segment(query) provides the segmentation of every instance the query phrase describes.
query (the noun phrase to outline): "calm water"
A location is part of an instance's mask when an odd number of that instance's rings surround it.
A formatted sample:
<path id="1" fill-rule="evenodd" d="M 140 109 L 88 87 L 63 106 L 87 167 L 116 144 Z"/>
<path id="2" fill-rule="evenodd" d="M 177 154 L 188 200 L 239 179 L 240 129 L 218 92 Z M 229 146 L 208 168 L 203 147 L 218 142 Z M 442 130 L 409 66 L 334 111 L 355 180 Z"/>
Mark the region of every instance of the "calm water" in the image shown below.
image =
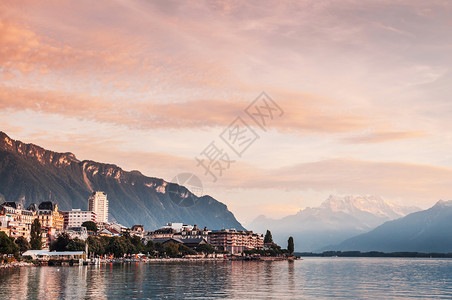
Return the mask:
<path id="1" fill-rule="evenodd" d="M 68 267 L 34 267 L 11 270 L 0 270 L 0 299 L 141 299 L 145 298 L 172 299 L 203 299 L 218 298 L 241 299 L 293 299 L 326 298 L 345 299 L 354 298 L 365 299 L 452 298 L 452 260 L 444 259 L 355 258 L 308 258 L 302 261 L 290 262 L 206 262 L 131 264 L 120 264 L 96 266 Z"/>

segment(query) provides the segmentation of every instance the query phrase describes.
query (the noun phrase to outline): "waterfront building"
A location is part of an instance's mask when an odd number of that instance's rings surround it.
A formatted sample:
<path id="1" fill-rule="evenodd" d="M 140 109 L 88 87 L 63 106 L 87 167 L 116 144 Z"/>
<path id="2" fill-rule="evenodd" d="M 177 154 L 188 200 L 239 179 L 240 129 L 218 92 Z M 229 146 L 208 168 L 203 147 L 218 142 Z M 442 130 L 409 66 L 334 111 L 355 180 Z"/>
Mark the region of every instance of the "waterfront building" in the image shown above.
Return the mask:
<path id="1" fill-rule="evenodd" d="M 108 222 L 108 201 L 107 196 L 104 192 L 100 191 L 96 191 L 98 192 L 93 192 L 93 194 L 89 197 L 88 202 L 88 210 L 91 211 L 95 212 L 97 216 L 97 222 L 109 223 Z"/>
<path id="2" fill-rule="evenodd" d="M 108 224 L 105 228 L 112 232 L 116 232 L 120 234 L 126 233 L 129 229 L 125 226 L 121 224 L 115 222 L 113 223 Z"/>
<path id="3" fill-rule="evenodd" d="M 121 236 L 121 234 L 117 231 L 115 229 L 111 229 L 109 230 L 105 228 L 103 229 L 99 232 L 100 237 L 101 236 L 105 236 L 110 237 L 117 236 Z"/>
<path id="4" fill-rule="evenodd" d="M 30 236 L 31 224 L 33 223 L 35 216 L 35 212 L 24 209 L 21 203 L 15 202 L 4 202 L 0 207 L 0 227 L 4 228 L 6 229 L 2 231 L 8 232 L 9 236 L 16 238 L 21 236 L 29 240 Z"/>
<path id="5" fill-rule="evenodd" d="M 62 213 L 58 209 L 58 205 L 51 201 L 47 201 L 39 203 L 36 213 L 36 217 L 39 221 L 41 225 L 43 248 L 44 249 L 48 248 L 51 242 L 54 238 L 57 232 L 63 230 L 64 226 L 64 218 Z"/>
<path id="6" fill-rule="evenodd" d="M 129 234 L 133 236 L 137 236 L 141 238 L 144 238 L 144 233 L 145 233 L 143 225 L 133 225 L 130 230 L 129 233 Z"/>
<path id="7" fill-rule="evenodd" d="M 260 234 L 254 233 L 251 231 L 238 231 L 234 229 L 223 229 L 210 232 L 208 236 L 208 243 L 210 244 L 218 250 L 228 251 L 232 254 L 241 253 L 245 250 L 250 249 L 263 249 L 263 236 Z"/>
<path id="8" fill-rule="evenodd" d="M 97 216 L 95 212 L 93 211 L 83 211 L 80 209 L 73 209 L 70 211 L 66 211 L 62 212 L 64 219 L 64 228 L 75 227 L 79 227 L 85 222 L 90 221 L 97 222 Z"/>
<path id="9" fill-rule="evenodd" d="M 207 239 L 207 236 L 200 231 L 198 229 L 196 225 L 192 226 L 181 223 L 167 223 L 166 225 L 159 229 L 152 231 L 145 232 L 144 236 L 145 242 L 156 239 L 166 239 L 175 237 L 180 238 L 203 238 Z M 189 236 L 193 229 L 195 229 L 193 236 Z"/>
<path id="10" fill-rule="evenodd" d="M 188 238 L 184 239 L 174 238 L 160 238 L 152 240 L 155 243 L 160 243 L 165 246 L 171 243 L 182 245 L 184 245 L 192 249 L 193 249 L 202 244 L 207 244 L 207 240 L 203 238 Z"/>
<path id="11" fill-rule="evenodd" d="M 36 216 L 40 222 L 41 227 L 45 227 L 52 228 L 58 231 L 63 230 L 64 226 L 64 218 L 62 213 L 58 209 L 58 205 L 51 201 L 41 202 L 38 206 L 38 211 L 36 212 Z"/>
<path id="12" fill-rule="evenodd" d="M 168 239 L 173 238 L 174 234 L 178 233 L 177 232 L 175 229 L 169 228 L 161 228 L 154 231 L 147 231 L 144 238 L 146 243 L 147 242 L 150 240 L 161 239 Z"/>
<path id="13" fill-rule="evenodd" d="M 204 229 L 198 229 L 197 225 L 195 225 L 191 228 L 193 229 L 185 228 L 180 232 L 175 233 L 174 236 L 175 238 L 184 239 L 193 239 L 195 238 L 208 239 L 209 232 L 212 232 L 206 228 L 208 227 L 204 227 Z"/>
<path id="14" fill-rule="evenodd" d="M 71 260 L 86 259 L 86 255 L 84 251 L 54 251 L 50 252 L 47 250 L 29 250 L 25 252 L 24 251 L 23 256 L 29 256 L 33 258 L 31 259 L 38 259 L 36 260 L 46 261 L 51 259 L 66 260 Z"/>
<path id="15" fill-rule="evenodd" d="M 87 227 L 78 226 L 80 227 L 69 227 L 65 229 L 64 230 L 63 232 L 67 233 L 71 239 L 73 239 L 77 238 L 84 241 L 88 238 L 88 232 L 86 228 Z"/>
<path id="16" fill-rule="evenodd" d="M 189 230 L 193 229 L 193 226 L 184 224 L 182 223 L 175 223 L 171 222 L 169 223 L 168 223 L 164 226 L 161 228 L 169 228 L 175 230 L 175 232 L 180 232 L 187 229 Z"/>

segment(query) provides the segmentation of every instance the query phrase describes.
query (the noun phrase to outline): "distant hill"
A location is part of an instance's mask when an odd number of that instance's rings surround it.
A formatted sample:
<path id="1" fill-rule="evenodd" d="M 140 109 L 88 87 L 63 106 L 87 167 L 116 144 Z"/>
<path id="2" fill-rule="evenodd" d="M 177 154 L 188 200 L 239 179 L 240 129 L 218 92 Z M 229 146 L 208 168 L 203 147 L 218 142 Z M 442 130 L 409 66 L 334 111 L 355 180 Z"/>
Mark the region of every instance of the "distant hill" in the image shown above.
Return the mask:
<path id="1" fill-rule="evenodd" d="M 188 224 L 195 224 L 213 229 L 229 228 L 244 229 L 224 204 L 209 196 L 197 197 L 184 187 L 173 183 L 169 183 L 162 179 L 145 176 L 137 171 L 127 172 L 115 165 L 96 162 L 87 160 L 81 162 L 71 153 L 59 153 L 47 150 L 33 144 L 26 144 L 12 139 L 0 131 L 0 201 L 19 201 L 26 205 L 48 200 L 50 191 L 52 200 L 56 202 L 63 211 L 73 208 L 87 209 L 87 199 L 93 191 L 104 191 L 108 195 L 110 214 L 111 219 L 127 226 L 138 224 L 144 225 L 146 229 L 155 229 L 169 222 L 182 222 Z M 192 205 L 177 205 L 189 199 Z"/>
<path id="2" fill-rule="evenodd" d="M 343 197 L 331 196 L 318 207 L 303 209 L 296 214 L 276 220 L 260 216 L 253 221 L 250 225 L 250 229 L 263 233 L 267 229 L 271 229 L 274 240 L 282 246 L 286 247 L 288 237 L 293 235 L 295 242 L 295 247 L 297 251 L 316 251 L 328 245 L 339 243 L 344 240 L 362 233 L 364 233 L 387 221 L 405 216 L 408 213 L 419 210 L 417 207 L 404 207 L 391 204 L 376 196 L 347 196 Z"/>
<path id="3" fill-rule="evenodd" d="M 371 231 L 346 240 L 338 245 L 325 247 L 324 250 L 336 250 L 345 251 L 349 250 L 366 251 L 397 252 L 407 251 L 433 253 L 431 252 L 447 253 L 452 252 L 452 201 L 439 201 L 434 206 L 429 209 L 410 214 L 403 218 L 387 222 Z"/>

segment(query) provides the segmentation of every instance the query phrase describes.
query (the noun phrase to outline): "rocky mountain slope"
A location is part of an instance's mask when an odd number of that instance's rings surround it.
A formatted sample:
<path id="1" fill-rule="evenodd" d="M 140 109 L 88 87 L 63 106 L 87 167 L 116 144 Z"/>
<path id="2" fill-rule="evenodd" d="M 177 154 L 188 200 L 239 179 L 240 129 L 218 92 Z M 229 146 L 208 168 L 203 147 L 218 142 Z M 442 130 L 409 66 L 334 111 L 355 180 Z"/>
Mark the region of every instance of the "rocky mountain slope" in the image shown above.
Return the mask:
<path id="1" fill-rule="evenodd" d="M 13 201 L 20 201 L 24 204 L 37 203 L 48 199 L 51 191 L 51 199 L 57 203 L 63 211 L 73 208 L 87 209 L 87 199 L 93 191 L 103 191 L 107 193 L 109 202 L 110 218 L 124 225 L 143 224 L 146 229 L 154 229 L 163 225 L 167 222 L 180 222 L 202 226 L 206 226 L 211 229 L 231 228 L 244 229 L 224 204 L 209 196 L 198 197 L 194 195 L 183 186 L 167 182 L 162 179 L 145 176 L 137 171 L 128 172 L 113 164 L 107 164 L 86 160 L 81 162 L 71 153 L 59 153 L 47 150 L 33 144 L 26 144 L 12 139 L 0 131 L 0 200 Z M 190 203 L 190 205 L 180 205 L 180 203 Z"/>

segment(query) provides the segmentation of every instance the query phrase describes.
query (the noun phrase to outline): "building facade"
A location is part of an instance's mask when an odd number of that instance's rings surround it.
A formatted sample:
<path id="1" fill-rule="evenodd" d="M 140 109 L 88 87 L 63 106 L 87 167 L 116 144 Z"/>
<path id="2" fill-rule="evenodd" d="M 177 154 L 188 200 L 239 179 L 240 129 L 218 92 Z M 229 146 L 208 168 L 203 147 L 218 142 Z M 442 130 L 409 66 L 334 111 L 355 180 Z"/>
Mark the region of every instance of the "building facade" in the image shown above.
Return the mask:
<path id="1" fill-rule="evenodd" d="M 62 213 L 58 210 L 58 206 L 56 203 L 49 201 L 39 203 L 38 210 L 36 213 L 36 217 L 39 221 L 42 227 L 52 228 L 58 231 L 63 230 L 64 226 L 64 218 Z"/>
<path id="2" fill-rule="evenodd" d="M 66 211 L 62 212 L 64 219 L 64 229 L 71 227 L 80 227 L 83 223 L 88 221 L 97 222 L 97 216 L 95 212 L 91 211 L 83 211 L 80 209 L 73 209 L 70 211 Z"/>
<path id="3" fill-rule="evenodd" d="M 29 240 L 30 236 L 31 224 L 33 223 L 35 216 L 35 212 L 24 209 L 20 203 L 16 202 L 4 202 L 0 207 L 0 227 L 5 229 L 2 231 L 8 232 L 9 236 L 16 238 L 21 236 Z"/>
<path id="4" fill-rule="evenodd" d="M 62 213 L 58 209 L 58 205 L 51 201 L 46 201 L 40 203 L 36 212 L 36 217 L 39 221 L 41 225 L 42 241 L 42 245 L 43 249 L 48 248 L 51 242 L 55 237 L 57 232 L 62 231 L 64 227 L 64 218 Z"/>
<path id="5" fill-rule="evenodd" d="M 97 222 L 106 223 L 108 223 L 108 201 L 107 196 L 104 192 L 98 191 L 92 194 L 88 200 L 88 210 L 91 211 L 95 212 L 97 216 Z"/>
<path id="6" fill-rule="evenodd" d="M 197 225 L 194 225 L 191 229 L 189 228 L 185 228 L 180 232 L 175 233 L 173 237 L 180 239 L 199 239 L 199 238 L 207 240 L 208 236 L 211 231 L 206 228 L 208 227 L 204 227 L 204 229 L 198 229 Z"/>
<path id="7" fill-rule="evenodd" d="M 241 253 L 245 250 L 250 249 L 263 249 L 263 236 L 260 234 L 254 233 L 251 231 L 239 231 L 232 229 L 224 229 L 210 232 L 208 236 L 208 243 L 210 244 L 218 250 L 227 251 L 232 254 Z"/>

